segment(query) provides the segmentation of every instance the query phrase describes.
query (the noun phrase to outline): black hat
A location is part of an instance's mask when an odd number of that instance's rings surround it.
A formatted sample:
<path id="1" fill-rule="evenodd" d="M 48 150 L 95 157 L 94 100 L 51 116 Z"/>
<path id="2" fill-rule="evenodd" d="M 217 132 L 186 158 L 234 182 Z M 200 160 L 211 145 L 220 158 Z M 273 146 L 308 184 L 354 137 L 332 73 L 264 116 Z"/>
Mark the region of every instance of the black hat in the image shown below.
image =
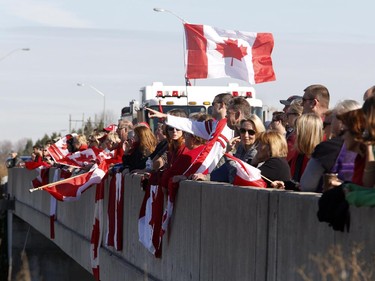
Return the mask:
<path id="1" fill-rule="evenodd" d="M 302 99 L 302 96 L 294 95 L 292 96 L 291 96 L 286 100 L 280 100 L 280 103 L 284 105 L 288 105 L 287 106 L 291 104 L 293 100 L 294 101 L 296 99 Z"/>

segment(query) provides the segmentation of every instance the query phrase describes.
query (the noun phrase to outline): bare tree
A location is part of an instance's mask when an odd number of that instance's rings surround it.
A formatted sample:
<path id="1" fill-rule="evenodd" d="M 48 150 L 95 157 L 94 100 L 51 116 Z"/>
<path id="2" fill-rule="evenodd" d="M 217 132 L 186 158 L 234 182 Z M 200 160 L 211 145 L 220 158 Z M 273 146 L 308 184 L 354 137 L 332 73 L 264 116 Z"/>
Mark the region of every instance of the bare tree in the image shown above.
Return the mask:
<path id="1" fill-rule="evenodd" d="M 2 140 L 4 141 L 0 141 L 0 162 L 2 162 L 3 163 L 6 159 L 11 151 L 13 147 L 12 142 L 8 140 Z"/>

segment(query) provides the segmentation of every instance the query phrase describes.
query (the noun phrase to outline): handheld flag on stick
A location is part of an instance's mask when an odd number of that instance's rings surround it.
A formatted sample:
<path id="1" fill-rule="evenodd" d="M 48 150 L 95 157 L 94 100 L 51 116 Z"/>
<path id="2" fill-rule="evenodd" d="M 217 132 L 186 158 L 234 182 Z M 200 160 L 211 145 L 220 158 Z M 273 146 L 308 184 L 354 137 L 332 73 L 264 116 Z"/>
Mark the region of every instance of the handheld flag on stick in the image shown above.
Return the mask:
<path id="1" fill-rule="evenodd" d="M 33 192 L 39 190 L 44 190 L 48 192 L 58 200 L 61 201 L 74 201 L 79 199 L 81 194 L 94 184 L 100 183 L 102 179 L 108 171 L 108 166 L 104 160 L 99 166 L 95 164 L 90 171 L 70 178 L 65 179 L 36 188 L 31 189 L 28 191 Z"/>

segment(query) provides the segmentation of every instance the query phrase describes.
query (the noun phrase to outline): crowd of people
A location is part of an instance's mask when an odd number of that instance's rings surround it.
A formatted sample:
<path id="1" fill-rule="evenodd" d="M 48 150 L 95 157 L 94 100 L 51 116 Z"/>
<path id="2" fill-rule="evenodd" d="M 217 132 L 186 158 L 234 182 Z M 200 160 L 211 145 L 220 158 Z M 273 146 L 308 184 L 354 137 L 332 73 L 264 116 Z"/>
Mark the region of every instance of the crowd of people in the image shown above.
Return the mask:
<path id="1" fill-rule="evenodd" d="M 157 118 L 158 124 L 154 133 L 146 122 L 135 124 L 125 119 L 100 131 L 95 131 L 87 138 L 82 135 L 71 136 L 67 144 L 70 153 L 91 148 L 96 151 L 106 151 L 111 154 L 110 167 L 116 172 L 144 173 L 152 183 L 168 188 L 168 185 L 185 179 L 234 183 L 236 168 L 230 154 L 259 169 L 269 188 L 273 188 L 315 192 L 320 192 L 348 181 L 367 187 L 373 187 L 375 183 L 375 166 L 373 141 L 375 137 L 375 86 L 365 91 L 363 106 L 354 100 L 343 100 L 330 109 L 330 93 L 324 85 L 311 85 L 305 89 L 302 96 L 295 95 L 279 102 L 284 105 L 283 111 L 274 112 L 272 119 L 268 124 L 264 124 L 258 116 L 251 113 L 251 107 L 245 98 L 232 96 L 226 93 L 218 94 L 212 102 L 212 114 L 196 113 L 189 115 L 184 110 L 176 108 L 166 113 L 147 108 L 149 118 Z M 53 142 L 49 142 L 43 147 L 33 147 L 32 162 L 55 165 L 47 149 Z M 324 180 L 329 175 L 329 181 Z"/>

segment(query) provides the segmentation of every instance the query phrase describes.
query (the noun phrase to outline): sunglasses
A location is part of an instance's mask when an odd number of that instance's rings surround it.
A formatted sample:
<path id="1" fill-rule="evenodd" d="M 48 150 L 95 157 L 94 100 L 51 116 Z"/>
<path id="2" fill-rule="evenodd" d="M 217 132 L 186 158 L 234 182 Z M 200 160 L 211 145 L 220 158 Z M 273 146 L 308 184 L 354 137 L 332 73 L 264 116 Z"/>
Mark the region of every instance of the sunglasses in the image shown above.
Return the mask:
<path id="1" fill-rule="evenodd" d="M 173 127 L 168 126 L 167 129 L 167 131 L 172 131 L 177 130 L 175 131 L 180 131 L 180 130 Z"/>
<path id="2" fill-rule="evenodd" d="M 307 101 L 311 101 L 316 99 L 314 98 L 302 98 L 302 102 L 303 104 Z"/>
<path id="3" fill-rule="evenodd" d="M 251 136 L 256 134 L 256 131 L 255 131 L 251 129 L 247 130 L 243 128 L 240 128 L 240 132 L 241 134 L 245 134 L 247 132 L 250 136 L 251 134 Z"/>

